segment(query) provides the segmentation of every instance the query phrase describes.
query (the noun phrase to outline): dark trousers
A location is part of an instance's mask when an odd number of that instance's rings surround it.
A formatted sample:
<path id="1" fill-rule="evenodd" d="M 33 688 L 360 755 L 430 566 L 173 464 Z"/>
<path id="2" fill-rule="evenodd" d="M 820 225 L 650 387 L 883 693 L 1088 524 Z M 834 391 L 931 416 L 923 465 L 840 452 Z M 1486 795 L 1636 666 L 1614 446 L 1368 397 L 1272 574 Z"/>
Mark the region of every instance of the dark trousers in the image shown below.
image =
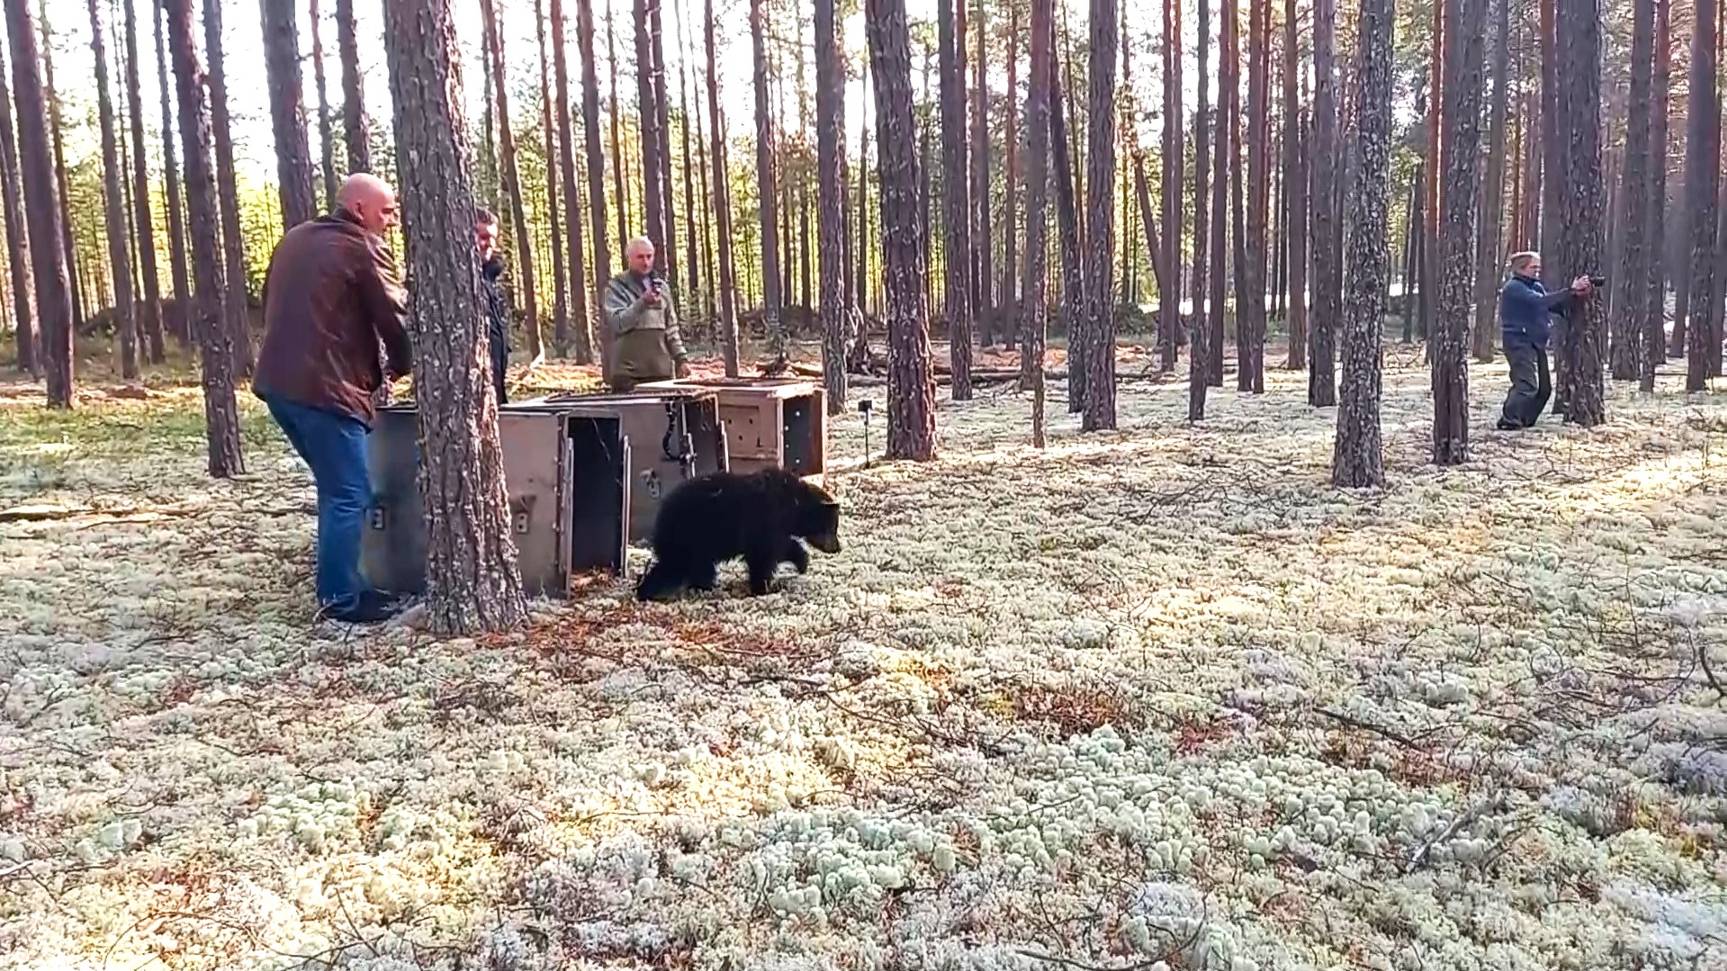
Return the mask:
<path id="1" fill-rule="evenodd" d="M 1512 386 L 1503 406 L 1501 423 L 1517 427 L 1530 427 L 1536 422 L 1547 405 L 1553 390 L 1546 348 L 1535 344 L 1522 335 L 1505 334 L 1504 351 L 1509 364 Z"/>
<path id="2" fill-rule="evenodd" d="M 305 460 L 314 475 L 318 504 L 318 519 L 315 592 L 321 606 L 338 611 L 353 608 L 369 588 L 360 575 L 359 566 L 364 512 L 372 498 L 365 458 L 366 426 L 360 420 L 341 414 L 272 397 L 265 399 L 270 412 L 297 453 Z"/>
<path id="3" fill-rule="evenodd" d="M 491 376 L 495 391 L 498 405 L 507 404 L 506 380 L 509 354 L 509 348 L 506 341 L 494 333 L 488 337 L 488 352 L 490 360 Z"/>

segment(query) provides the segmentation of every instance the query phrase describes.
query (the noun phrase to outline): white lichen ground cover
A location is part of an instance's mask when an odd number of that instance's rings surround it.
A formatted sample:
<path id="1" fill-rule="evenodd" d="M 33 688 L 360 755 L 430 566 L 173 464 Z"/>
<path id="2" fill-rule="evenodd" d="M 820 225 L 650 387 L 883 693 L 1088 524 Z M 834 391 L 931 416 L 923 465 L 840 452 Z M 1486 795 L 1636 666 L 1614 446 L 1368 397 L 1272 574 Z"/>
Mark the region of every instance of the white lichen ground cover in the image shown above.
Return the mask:
<path id="1" fill-rule="evenodd" d="M 1727 664 L 1727 400 L 1681 394 L 1672 375 L 1653 400 L 1615 386 L 1607 427 L 1490 431 L 1503 365 L 1475 369 L 1475 463 L 1447 471 L 1428 466 L 1426 369 L 1405 354 L 1386 375 L 1387 489 L 1344 492 L 1327 485 L 1334 412 L 1305 407 L 1305 376 L 1272 371 L 1264 397 L 1215 390 L 1206 423 L 1186 425 L 1184 384 L 1123 383 L 1121 432 L 1081 437 L 1052 392 L 1050 449 L 1027 447 L 1027 398 L 1000 392 L 941 409 L 942 461 L 861 468 L 862 424 L 854 411 L 832 427 L 846 548 L 766 598 L 744 599 L 736 566 L 713 596 L 643 608 L 618 583 L 596 582 L 569 604 L 541 603 L 528 633 L 441 642 L 401 626 L 370 633 L 310 623 L 311 482 L 245 394 L 251 478 L 226 484 L 203 477 L 195 397 L 89 406 L 111 435 L 32 441 L 19 405 L 0 405 L 0 502 L 75 506 L 64 518 L 0 526 L 0 965 L 24 968 L 548 967 L 845 968 L 1727 968 L 1727 702 L 1710 682 Z"/>

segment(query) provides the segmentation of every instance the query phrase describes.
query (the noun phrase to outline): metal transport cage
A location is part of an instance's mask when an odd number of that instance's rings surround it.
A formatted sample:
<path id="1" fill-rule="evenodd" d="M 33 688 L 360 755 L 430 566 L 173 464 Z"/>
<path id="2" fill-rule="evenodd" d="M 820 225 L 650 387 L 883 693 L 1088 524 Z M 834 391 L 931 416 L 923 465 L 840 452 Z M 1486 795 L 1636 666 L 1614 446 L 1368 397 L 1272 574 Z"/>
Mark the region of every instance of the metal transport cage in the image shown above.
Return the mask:
<path id="1" fill-rule="evenodd" d="M 720 419 L 724 423 L 731 470 L 745 473 L 768 467 L 782 467 L 803 478 L 826 473 L 827 419 L 824 388 L 814 382 L 781 378 L 691 378 L 640 384 L 638 390 L 697 388 L 712 390 L 717 395 Z"/>

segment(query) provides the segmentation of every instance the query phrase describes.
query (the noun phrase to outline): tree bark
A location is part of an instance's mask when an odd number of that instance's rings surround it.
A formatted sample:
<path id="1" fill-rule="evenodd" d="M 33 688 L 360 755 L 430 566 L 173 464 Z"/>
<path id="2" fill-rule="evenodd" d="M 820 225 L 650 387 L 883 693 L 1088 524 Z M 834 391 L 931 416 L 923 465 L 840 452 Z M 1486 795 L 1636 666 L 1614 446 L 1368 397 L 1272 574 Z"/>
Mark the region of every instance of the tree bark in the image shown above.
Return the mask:
<path id="1" fill-rule="evenodd" d="M 1473 223 L 1478 191 L 1476 162 L 1481 140 L 1480 128 L 1486 0 L 1445 0 L 1443 7 L 1446 40 L 1441 88 L 1445 102 L 1441 114 L 1444 125 L 1440 155 L 1444 167 L 1439 244 L 1442 274 L 1437 325 L 1431 356 L 1432 387 L 1434 399 L 1433 460 L 1436 465 L 1463 464 L 1469 457 L 1468 344 L 1474 285 L 1473 274 L 1477 244 Z"/>
<path id="2" fill-rule="evenodd" d="M 973 310 L 970 273 L 972 261 L 970 223 L 973 214 L 968 191 L 967 141 L 962 135 L 966 131 L 965 44 L 965 0 L 937 0 L 942 142 L 944 249 L 944 310 L 947 321 L 952 374 L 951 397 L 955 402 L 972 399 L 971 379 Z"/>
<path id="3" fill-rule="evenodd" d="M 1442 132 L 1446 121 L 1443 115 L 1444 49 L 1449 40 L 1444 19 L 1444 0 L 1433 2 L 1429 75 L 1426 170 L 1429 174 L 1422 201 L 1424 228 L 1420 263 L 1419 337 L 1429 343 L 1424 350 L 1431 364 L 1433 349 L 1431 341 L 1435 334 L 1438 292 L 1440 288 L 1441 260 L 1441 184 L 1445 179 L 1441 151 Z"/>
<path id="4" fill-rule="evenodd" d="M 527 614 L 509 521 L 495 397 L 489 377 L 472 236 L 472 187 L 462 143 L 462 94 L 450 0 L 385 0 L 385 42 L 395 114 L 394 125 L 401 182 L 417 189 L 402 196 L 404 232 L 415 286 L 411 323 L 416 351 L 415 384 L 421 435 L 419 484 L 428 513 L 427 600 L 431 630 L 443 634 L 520 627 Z"/>
<path id="5" fill-rule="evenodd" d="M 10 289 L 16 328 L 17 367 L 26 374 L 36 373 L 38 336 L 36 331 L 30 275 L 33 269 L 29 237 L 19 185 L 20 165 L 12 120 L 13 99 L 4 59 L 0 57 L 0 181 L 0 193 L 5 221 Z M 160 333 L 156 334 L 155 345 L 157 350 L 151 361 L 160 360 Z"/>
<path id="6" fill-rule="evenodd" d="M 133 0 L 125 0 L 124 9 L 126 40 L 126 79 L 131 140 L 133 228 L 137 243 L 138 257 L 143 293 L 141 328 L 146 345 L 147 359 L 152 363 L 161 363 L 165 355 L 162 327 L 160 291 L 156 259 L 156 247 L 144 137 L 136 20 Z M 4 136 L 8 153 L 11 145 L 10 126 L 8 121 L 0 134 Z M 15 159 L 10 166 L 15 170 Z"/>
<path id="7" fill-rule="evenodd" d="M 1388 265 L 1387 238 L 1388 178 L 1392 98 L 1394 0 L 1361 0 L 1358 44 L 1359 86 L 1357 146 L 1360 156 L 1351 190 L 1350 272 L 1342 338 L 1342 385 L 1333 461 L 1333 484 L 1340 487 L 1381 487 L 1384 483 L 1381 426 L 1381 335 Z"/>
<path id="8" fill-rule="evenodd" d="M 514 228 L 517 262 L 515 270 L 525 314 L 524 327 L 527 338 L 527 349 L 532 361 L 543 359 L 543 351 L 533 255 L 517 162 L 515 138 L 511 126 L 505 70 L 504 44 L 494 0 L 482 0 L 482 12 L 491 42 L 492 71 L 497 82 L 494 86 L 495 109 L 500 136 L 502 177 Z"/>
<path id="9" fill-rule="evenodd" d="M 1268 32 L 1269 0 L 1247 0 L 1251 5 L 1249 16 L 1249 87 L 1248 118 L 1253 119 L 1248 150 L 1248 178 L 1244 194 L 1247 237 L 1244 246 L 1247 274 L 1244 280 L 1246 312 L 1244 321 L 1238 320 L 1238 341 L 1242 346 L 1243 371 L 1237 376 L 1239 389 L 1257 394 L 1264 392 L 1264 348 L 1267 325 L 1267 227 L 1269 170 L 1266 140 L 1269 124 L 1268 95 Z"/>
<path id="10" fill-rule="evenodd" d="M 705 242 L 705 228 L 699 228 L 697 222 L 695 184 L 701 177 L 692 159 L 691 146 L 691 131 L 695 124 L 690 113 L 688 71 L 689 53 L 685 29 L 685 11 L 680 0 L 676 11 L 679 28 L 680 73 L 679 78 L 680 136 L 685 229 L 685 256 L 682 264 L 686 282 L 685 316 L 693 317 L 701 306 L 699 295 L 705 293 L 697 244 Z"/>
<path id="11" fill-rule="evenodd" d="M 38 11 L 42 27 L 41 67 L 45 93 L 47 98 L 49 127 L 54 160 L 57 202 L 60 208 L 61 242 L 70 289 L 71 323 L 74 335 L 83 327 L 86 316 L 83 282 L 75 242 L 76 228 L 70 210 L 70 184 L 65 160 L 62 103 L 55 81 L 52 52 L 54 31 L 48 17 L 46 0 L 39 0 Z"/>
<path id="12" fill-rule="evenodd" d="M 1650 247 L 1645 317 L 1642 323 L 1643 349 L 1639 357 L 1640 390 L 1654 392 L 1656 371 L 1666 360 L 1665 332 L 1666 262 L 1663 256 L 1668 152 L 1668 118 L 1671 54 L 1670 0 L 1655 0 L 1656 36 L 1652 82 L 1652 108 L 1650 116 L 1650 137 L 1651 159 L 1646 235 Z"/>
<path id="13" fill-rule="evenodd" d="M 606 16 L 609 76 L 610 132 L 614 197 L 615 203 L 613 208 L 620 251 L 620 261 L 632 233 L 629 227 L 631 219 L 624 184 L 625 157 L 620 132 L 620 120 L 623 110 L 618 95 L 617 75 L 618 63 L 611 6 L 608 0 Z"/>
<path id="14" fill-rule="evenodd" d="M 1314 23 L 1315 84 L 1313 102 L 1313 123 L 1312 220 L 1310 228 L 1313 266 L 1313 315 L 1310 322 L 1308 403 L 1314 407 L 1328 407 L 1337 404 L 1335 365 L 1335 336 L 1342 312 L 1342 260 L 1337 238 L 1340 219 L 1337 167 L 1339 151 L 1335 55 L 1335 0 L 1316 0 Z"/>
<path id="15" fill-rule="evenodd" d="M 1025 112 L 1028 160 L 1026 209 L 1027 231 L 1023 285 L 1025 325 L 1023 330 L 1022 355 L 1032 363 L 1032 434 L 1034 447 L 1042 448 L 1046 446 L 1044 350 L 1047 328 L 1048 301 L 1044 297 L 1047 281 L 1046 215 L 1051 139 L 1059 137 L 1060 129 L 1052 120 L 1053 57 L 1053 0 L 1031 0 L 1030 74 Z"/>
<path id="16" fill-rule="evenodd" d="M 995 341 L 994 319 L 997 309 L 996 283 L 994 276 L 990 174 L 989 101 L 986 48 L 987 16 L 984 0 L 977 0 L 974 14 L 976 41 L 974 64 L 976 73 L 973 85 L 971 171 L 970 195 L 974 208 L 974 245 L 972 255 L 972 304 L 978 319 L 980 346 L 991 347 Z"/>
<path id="17" fill-rule="evenodd" d="M 671 160 L 669 113 L 665 77 L 661 0 L 649 0 L 649 37 L 652 66 L 651 76 L 658 141 L 659 184 L 662 197 L 660 229 L 663 237 L 656 238 L 656 259 L 676 294 L 679 286 L 675 205 Z"/>
<path id="18" fill-rule="evenodd" d="M 317 208 L 312 187 L 312 169 L 302 99 L 302 82 L 294 0 L 261 0 L 263 39 L 278 170 L 278 183 L 285 229 L 315 217 Z M 214 0 L 206 0 L 206 12 L 215 5 Z M 215 60 L 216 50 L 212 45 L 211 56 Z"/>
<path id="19" fill-rule="evenodd" d="M 1649 276 L 1647 241 L 1650 199 L 1650 97 L 1653 80 L 1654 0 L 1633 0 L 1633 23 L 1625 159 L 1620 185 L 1624 186 L 1623 232 L 1622 249 L 1614 283 L 1616 290 L 1610 334 L 1611 373 L 1615 380 L 1631 380 L 1639 376 L 1639 359 L 1643 356 L 1645 322 L 1648 316 Z"/>
<path id="20" fill-rule="evenodd" d="M 1509 104 L 1509 0 L 1495 0 L 1497 25 L 1493 64 L 1494 101 L 1492 107 L 1492 133 L 1484 183 L 1486 193 L 1478 235 L 1475 287 L 1475 315 L 1472 337 L 1472 348 L 1476 361 L 1486 363 L 1493 360 L 1497 285 L 1500 278 L 1499 268 L 1506 254 L 1503 247 L 1504 188 Z"/>
<path id="21" fill-rule="evenodd" d="M 1116 428 L 1115 385 L 1115 294 L 1112 276 L 1115 235 L 1115 209 L 1112 197 L 1115 177 L 1115 77 L 1118 37 L 1117 0 L 1090 0 L 1090 34 L 1089 127 L 1087 151 L 1088 225 L 1086 264 L 1090 268 L 1086 308 L 1088 339 L 1094 342 L 1088 350 L 1085 406 L 1081 426 L 1084 431 L 1104 430 Z M 1025 299 L 1040 300 L 1042 294 L 1026 293 Z"/>
<path id="22" fill-rule="evenodd" d="M 558 195 L 560 186 L 561 162 L 558 152 L 559 129 L 553 125 L 553 103 L 551 95 L 549 55 L 547 49 L 543 0 L 535 0 L 536 43 L 538 48 L 542 135 L 546 174 L 545 184 L 554 290 L 553 317 L 555 350 L 561 355 L 568 353 L 570 341 L 563 225 L 560 216 Z"/>
<path id="23" fill-rule="evenodd" d="M 310 0 L 310 16 L 313 72 L 317 103 L 318 126 L 320 139 L 320 167 L 324 185 L 324 210 L 330 211 L 335 209 L 335 197 L 338 186 L 335 166 L 334 145 L 334 126 L 329 104 L 325 56 L 323 44 L 319 0 Z"/>
<path id="24" fill-rule="evenodd" d="M 217 191 L 211 164 L 211 119 L 204 85 L 204 66 L 199 62 L 194 45 L 192 0 L 166 0 L 169 40 L 178 96 L 181 143 L 185 165 L 187 206 L 195 287 L 194 332 L 200 345 L 208 451 L 208 471 L 212 477 L 227 478 L 245 472 L 234 386 L 232 332 L 223 325 L 223 269 L 219 252 Z"/>
<path id="25" fill-rule="evenodd" d="M 603 310 L 603 290 L 611 274 L 611 264 L 606 225 L 605 168 L 599 117 L 599 90 L 594 44 L 594 26 L 591 0 L 576 0 L 578 45 L 582 62 L 582 104 L 590 245 L 592 249 L 591 280 L 585 283 L 593 288 L 583 292 L 592 296 L 590 317 L 594 327 L 602 374 L 609 378 L 611 335 Z M 578 327 L 588 326 L 585 320 Z"/>
<path id="26" fill-rule="evenodd" d="M 45 87 L 39 59 L 37 26 L 28 0 L 4 0 L 7 30 L 10 39 L 19 154 L 39 336 L 37 362 L 46 376 L 47 404 L 52 408 L 70 408 L 73 403 L 74 363 L 68 274 L 61 240 L 65 230 L 57 197 L 58 192 L 44 101 Z"/>
<path id="27" fill-rule="evenodd" d="M 776 355 L 785 353 L 787 338 L 781 318 L 782 299 L 778 229 L 778 193 L 774 164 L 774 135 L 768 99 L 768 69 L 765 43 L 764 0 L 750 0 L 749 22 L 752 41 L 756 142 L 756 169 L 759 201 L 761 244 L 761 270 L 763 285 L 763 319 L 772 351 Z M 909 125 L 904 135 L 912 137 Z M 909 100 L 909 74 L 906 92 Z M 909 72 L 909 53 L 906 67 Z"/>
<path id="28" fill-rule="evenodd" d="M 1601 45 L 1599 0 L 1559 0 L 1556 25 L 1557 75 L 1563 82 L 1558 94 L 1556 126 L 1566 144 L 1560 191 L 1567 204 L 1558 221 L 1558 246 L 1553 256 L 1559 280 L 1568 281 L 1579 274 L 1598 273 L 1605 255 L 1605 189 L 1602 176 L 1599 61 Z M 1569 312 L 1560 347 L 1562 386 L 1567 387 L 1565 421 L 1589 427 L 1605 421 L 1603 378 L 1606 296 L 1603 292 L 1583 301 Z M 1712 245 L 1714 232 L 1712 217 L 1707 235 Z"/>
<path id="29" fill-rule="evenodd" d="M 114 308 L 120 339 L 120 357 L 123 379 L 134 380 L 139 376 L 138 340 L 126 219 L 126 207 L 122 189 L 122 170 L 118 152 L 114 109 L 109 83 L 105 31 L 98 0 L 87 0 L 91 29 L 91 46 L 95 71 L 101 139 L 105 226 L 109 259 L 114 289 Z"/>
<path id="30" fill-rule="evenodd" d="M 1297 15 L 1295 0 L 1285 0 L 1283 93 L 1285 118 L 1284 141 L 1287 224 L 1284 228 L 1287 250 L 1289 345 L 1286 366 L 1293 371 L 1307 367 L 1308 316 L 1307 307 L 1308 220 L 1308 158 L 1301 100 L 1298 90 L 1299 54 L 1296 23 Z"/>
<path id="31" fill-rule="evenodd" d="M 1208 208 L 1211 176 L 1211 153 L 1209 92 L 1209 14 L 1210 0 L 1197 0 L 1198 13 L 1196 86 L 1198 93 L 1198 105 L 1194 120 L 1195 137 L 1194 244 L 1192 320 L 1189 354 L 1190 360 L 1188 417 L 1190 422 L 1203 421 L 1212 365 L 1211 358 L 1219 349 L 1212 343 L 1207 300 L 1217 284 L 1208 280 L 1211 219 Z M 1213 299 L 1211 313 L 1217 313 Z"/>
<path id="32" fill-rule="evenodd" d="M 577 188 L 566 37 L 566 21 L 562 0 L 551 0 L 550 8 L 556 97 L 557 154 L 563 197 L 566 203 L 567 232 L 562 240 L 554 239 L 553 246 L 567 245 L 565 262 L 569 272 L 570 316 L 570 333 L 576 363 L 585 365 L 594 363 L 592 318 L 590 314 L 589 288 L 594 282 L 588 277 L 585 254 L 584 222 Z M 594 149 L 598 148 L 597 119 L 593 127 Z M 603 279 L 605 274 L 596 267 L 595 279 Z M 603 231 L 603 207 L 598 225 Z M 603 181 L 599 186 L 603 205 Z M 591 43 L 591 31 L 586 42 Z"/>
<path id="33" fill-rule="evenodd" d="M 1686 176 L 1687 201 L 1685 207 L 1691 229 L 1690 274 L 1691 297 L 1684 341 L 1684 355 L 1687 359 L 1686 391 L 1699 391 L 1707 389 L 1708 363 L 1709 314 L 1714 292 L 1713 284 L 1718 172 L 1720 156 L 1720 112 L 1716 97 L 1716 5 L 1709 0 L 1696 3 L 1696 20 L 1692 30 L 1689 89 Z"/>
<path id="34" fill-rule="evenodd" d="M 1233 79 L 1229 56 L 1230 35 L 1235 28 L 1235 10 L 1232 3 L 1219 5 L 1217 86 L 1218 101 L 1214 111 L 1215 135 L 1212 164 L 1213 188 L 1210 239 L 1210 327 L 1207 383 L 1209 387 L 1221 387 L 1223 374 L 1225 308 L 1229 285 L 1227 266 L 1230 243 L 1229 225 L 1231 184 L 1239 180 L 1239 173 L 1231 160 L 1235 158 L 1230 90 Z"/>
<path id="35" fill-rule="evenodd" d="M 174 90 L 168 81 L 169 62 L 164 39 L 165 10 L 158 6 L 153 18 L 158 69 L 158 87 L 161 94 L 164 159 L 164 182 L 166 187 L 171 281 L 175 305 L 169 321 L 174 334 L 183 345 L 193 340 L 192 317 L 181 186 L 182 182 L 176 145 L 176 114 L 171 101 Z"/>
<path id="36" fill-rule="evenodd" d="M 733 252 L 733 235 L 724 124 L 717 93 L 717 61 L 713 0 L 705 0 L 705 41 L 707 60 L 707 84 L 712 162 L 713 201 L 716 212 L 719 286 L 720 341 L 726 376 L 736 378 L 740 372 L 739 336 L 736 308 L 736 285 Z"/>
<path id="37" fill-rule="evenodd" d="M 1052 32 L 1047 60 L 1046 100 L 1050 120 L 1048 178 L 1053 181 L 1056 195 L 1057 221 L 1062 267 L 1060 322 L 1068 337 L 1068 413 L 1083 412 L 1086 390 L 1087 363 L 1090 346 L 1083 321 L 1085 301 L 1082 246 L 1079 232 L 1078 203 L 1069 148 L 1069 136 L 1060 93 L 1059 70 L 1054 54 L 1054 41 Z M 1034 373 L 1030 381 L 1035 388 L 1037 378 Z"/>
<path id="38" fill-rule="evenodd" d="M 650 33 L 653 8 L 657 7 L 658 0 L 634 0 L 634 14 L 637 92 L 637 122 L 641 155 L 644 234 L 654 242 L 656 250 L 655 270 L 664 274 L 667 260 L 663 205 L 664 191 L 661 182 L 661 137 L 655 88 L 653 48 Z"/>
<path id="39" fill-rule="evenodd" d="M 836 30 L 835 0 L 815 0 L 814 23 L 817 93 L 816 97 L 818 166 L 820 308 L 823 339 L 823 374 L 828 414 L 843 413 L 847 388 L 845 361 L 847 315 L 843 279 L 846 272 L 843 233 L 844 214 L 841 193 L 841 172 L 844 143 L 844 72 Z"/>
<path id="40" fill-rule="evenodd" d="M 250 375 L 255 361 L 247 324 L 246 273 L 237 188 L 237 178 L 225 80 L 225 61 L 221 39 L 220 0 L 203 0 L 210 124 L 214 139 L 218 201 L 220 210 L 223 269 L 222 322 L 229 332 L 235 370 L 241 376 Z M 304 165 L 305 185 L 291 189 L 284 184 L 280 189 L 284 210 L 285 229 L 311 218 L 310 165 Z M 310 161 L 303 144 L 303 124 L 300 131 L 302 145 L 298 151 L 298 161 L 291 162 L 278 139 L 278 171 L 285 174 L 288 166 Z M 294 205 L 308 207 L 304 217 L 289 221 L 290 190 Z M 298 68 L 295 60 L 293 101 L 297 112 Z M 272 101 L 278 100 L 277 85 L 272 78 Z M 266 43 L 270 44 L 272 31 L 266 29 Z M 278 0 L 265 0 L 267 7 Z"/>
<path id="41" fill-rule="evenodd" d="M 1007 55 L 1008 108 L 1004 123 L 1004 183 L 1002 225 L 1004 254 L 998 296 L 998 320 L 1005 347 L 1012 349 L 1020 339 L 1022 306 L 1018 275 L 1022 272 L 1017 251 L 1018 235 L 1018 218 L 1017 183 L 1019 160 L 1018 118 L 1014 106 L 1017 95 L 1018 74 L 1019 6 L 1010 3 Z M 1031 377 L 1023 351 L 1021 387 L 1030 390 Z"/>
<path id="42" fill-rule="evenodd" d="M 1163 225 L 1162 252 L 1153 256 L 1163 268 L 1159 280 L 1159 317 L 1160 369 L 1169 373 L 1175 369 L 1180 332 L 1183 153 L 1181 0 L 1165 0 L 1163 7 L 1164 48 L 1163 52 L 1164 104 L 1162 155 L 1161 213 Z"/>
<path id="43" fill-rule="evenodd" d="M 886 283 L 886 319 L 889 335 L 889 384 L 887 393 L 888 459 L 931 460 L 936 457 L 935 426 L 935 394 L 925 301 L 927 267 L 918 216 L 918 178 L 913 119 L 909 43 L 904 0 L 866 0 L 866 29 L 874 83 L 880 163 L 882 238 Z M 751 23 L 759 46 L 761 1 L 754 0 Z M 758 114 L 763 113 L 765 93 L 758 79 Z M 762 59 L 757 56 L 758 78 Z"/>
<path id="44" fill-rule="evenodd" d="M 356 30 L 352 0 L 335 0 L 339 54 L 343 69 L 344 104 L 343 109 L 344 131 L 348 162 L 347 169 L 350 174 L 360 172 L 370 173 L 373 169 L 370 145 L 370 121 L 365 108 L 363 77 L 359 71 Z"/>

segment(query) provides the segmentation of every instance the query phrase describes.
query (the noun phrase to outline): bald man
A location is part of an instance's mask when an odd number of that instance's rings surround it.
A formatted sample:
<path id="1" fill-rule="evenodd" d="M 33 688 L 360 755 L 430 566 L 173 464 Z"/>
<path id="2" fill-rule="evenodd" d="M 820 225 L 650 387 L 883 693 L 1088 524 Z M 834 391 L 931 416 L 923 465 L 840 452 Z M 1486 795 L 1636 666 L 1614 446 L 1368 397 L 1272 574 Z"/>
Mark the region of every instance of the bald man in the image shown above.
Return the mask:
<path id="1" fill-rule="evenodd" d="M 669 286 L 654 270 L 655 248 L 650 240 L 639 236 L 627 244 L 625 250 L 627 269 L 610 280 L 607 287 L 605 305 L 607 322 L 612 330 L 611 388 L 617 392 L 628 392 L 641 382 L 687 377 L 690 371 Z"/>
<path id="2" fill-rule="evenodd" d="M 398 216 L 394 189 L 375 176 L 355 173 L 342 182 L 334 211 L 289 229 L 272 254 L 262 293 L 266 333 L 258 358 L 252 390 L 264 401 L 290 444 L 312 470 L 318 498 L 316 593 L 322 614 L 350 623 L 369 623 L 386 619 L 398 610 L 396 601 L 370 588 L 359 573 L 362 519 L 372 495 L 365 463 L 365 440 L 374 416 L 373 393 L 390 377 L 404 376 L 411 371 L 412 355 L 406 328 L 406 302 L 393 257 L 383 238 Z M 380 361 L 380 341 L 389 361 Z"/>

